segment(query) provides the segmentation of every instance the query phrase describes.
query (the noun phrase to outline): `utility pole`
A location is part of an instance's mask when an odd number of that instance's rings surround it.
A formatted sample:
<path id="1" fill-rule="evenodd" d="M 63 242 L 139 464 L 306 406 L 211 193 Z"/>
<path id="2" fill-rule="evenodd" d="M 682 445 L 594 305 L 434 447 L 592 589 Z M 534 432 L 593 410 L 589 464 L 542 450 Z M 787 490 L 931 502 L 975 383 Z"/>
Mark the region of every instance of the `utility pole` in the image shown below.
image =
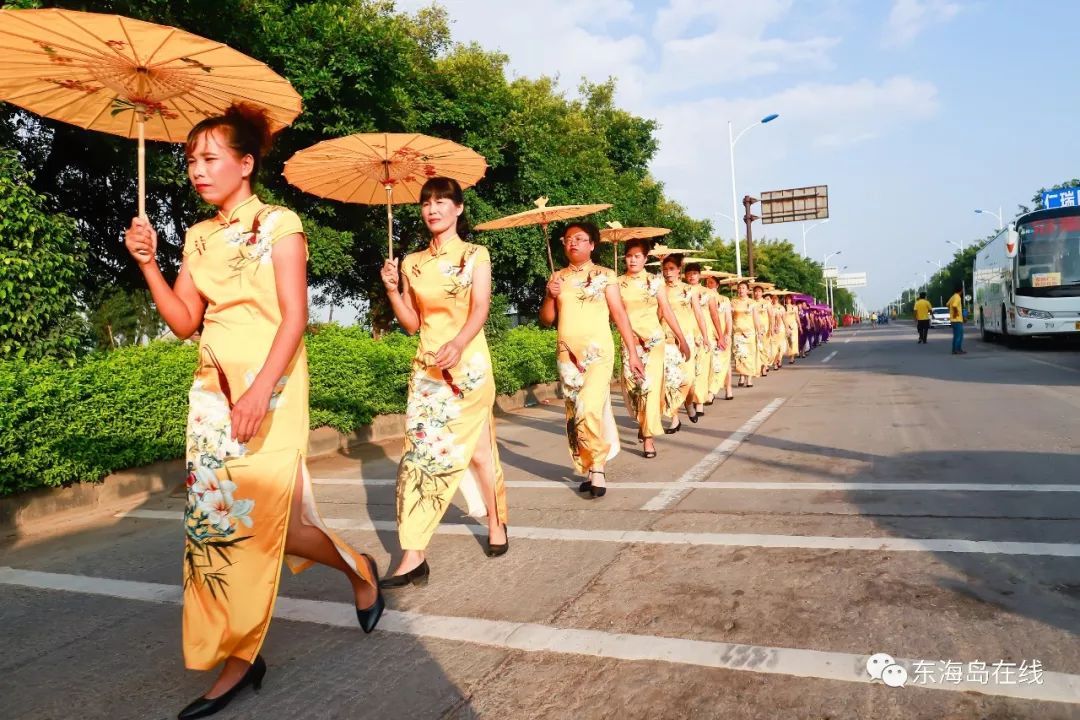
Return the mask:
<path id="1" fill-rule="evenodd" d="M 753 241 L 752 240 L 752 222 L 759 218 L 752 213 L 752 205 L 758 202 L 758 199 L 746 194 L 743 199 L 745 213 L 743 218 L 745 222 L 746 230 L 747 253 L 748 273 L 749 277 L 754 277 Z"/>

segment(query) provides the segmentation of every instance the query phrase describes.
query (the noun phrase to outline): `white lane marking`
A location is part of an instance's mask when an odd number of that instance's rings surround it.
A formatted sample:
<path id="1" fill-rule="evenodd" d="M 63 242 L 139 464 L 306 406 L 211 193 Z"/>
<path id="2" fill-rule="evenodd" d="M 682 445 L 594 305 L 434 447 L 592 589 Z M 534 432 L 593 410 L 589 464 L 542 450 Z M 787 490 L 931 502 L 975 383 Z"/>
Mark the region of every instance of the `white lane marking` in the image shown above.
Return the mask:
<path id="1" fill-rule="evenodd" d="M 951 539 L 929 539 L 886 537 L 843 537 L 730 533 L 697 533 L 636 530 L 597 530 L 514 526 L 514 538 L 534 540 L 628 543 L 660 545 L 726 546 L 792 549 L 818 549 L 911 552 L 949 552 L 979 554 L 1027 555 L 1066 557 L 1080 557 L 1080 544 Z M 340 530 L 397 532 L 396 521 L 340 518 L 322 518 L 330 529 Z M 487 526 L 454 523 L 441 523 L 435 533 L 442 535 L 487 536 Z M 178 521 L 183 519 L 183 511 L 135 510 L 118 514 L 114 517 Z"/>
<path id="2" fill-rule="evenodd" d="M 838 351 L 834 351 L 821 360 L 822 364 L 824 364 L 830 362 L 838 353 Z"/>
<path id="3" fill-rule="evenodd" d="M 691 489 L 730 490 L 742 490 L 851 491 L 910 491 L 997 492 L 1067 492 L 1080 493 L 1080 484 L 1016 484 L 994 483 L 931 483 L 909 482 L 764 482 L 742 481 L 703 481 L 694 483 Z M 390 479 L 331 478 L 312 479 L 313 484 L 332 486 L 394 487 L 398 481 Z M 557 490 L 572 489 L 576 491 L 580 481 L 529 480 L 504 482 L 508 488 Z M 678 481 L 656 482 L 624 482 L 614 481 L 609 486 L 614 490 L 648 490 L 669 489 L 676 485 Z"/>
<path id="4" fill-rule="evenodd" d="M 1076 373 L 1076 372 L 1080 372 L 1080 369 L 1032 357 L 1025 355 L 1020 356 L 1032 362 L 1041 364 Z"/>
<path id="5" fill-rule="evenodd" d="M 844 344 L 850 343 L 853 338 L 850 337 L 844 340 Z"/>
<path id="6" fill-rule="evenodd" d="M 651 661 L 797 677 L 803 677 L 868 684 L 872 681 L 865 668 L 868 654 L 862 654 L 740 644 L 568 628 L 533 623 L 422 614 L 408 611 L 386 610 L 379 625 L 379 631 L 530 652 L 544 652 L 630 661 Z M 42 572 L 0 567 L 0 584 L 43 590 L 72 592 L 137 601 L 182 604 L 182 590 L 179 586 Z M 1030 700 L 1080 704 L 1080 675 L 1043 670 L 1040 683 L 988 684 L 966 680 L 956 683 L 917 684 L 909 681 L 908 687 L 965 692 Z M 279 596 L 274 606 L 274 618 L 356 630 L 355 610 L 351 604 Z M 915 659 L 897 659 L 914 678 Z M 941 662 L 927 659 L 933 668 Z"/>
<path id="7" fill-rule="evenodd" d="M 671 487 L 659 493 L 642 506 L 641 510 L 652 511 L 660 511 L 679 501 L 689 490 L 686 485 L 704 480 L 735 452 L 745 439 L 755 432 L 786 400 L 781 397 L 775 399 L 763 408 L 691 468 Z"/>

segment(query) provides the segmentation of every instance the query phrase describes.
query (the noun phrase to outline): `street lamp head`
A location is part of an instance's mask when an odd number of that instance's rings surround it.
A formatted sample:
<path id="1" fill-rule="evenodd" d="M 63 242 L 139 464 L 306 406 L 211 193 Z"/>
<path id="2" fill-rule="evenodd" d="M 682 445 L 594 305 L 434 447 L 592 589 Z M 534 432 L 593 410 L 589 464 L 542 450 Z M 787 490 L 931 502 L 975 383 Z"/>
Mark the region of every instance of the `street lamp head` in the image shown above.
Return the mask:
<path id="1" fill-rule="evenodd" d="M 760 121 L 763 124 L 768 123 L 778 118 L 779 114 L 774 113 L 766 116 Z"/>

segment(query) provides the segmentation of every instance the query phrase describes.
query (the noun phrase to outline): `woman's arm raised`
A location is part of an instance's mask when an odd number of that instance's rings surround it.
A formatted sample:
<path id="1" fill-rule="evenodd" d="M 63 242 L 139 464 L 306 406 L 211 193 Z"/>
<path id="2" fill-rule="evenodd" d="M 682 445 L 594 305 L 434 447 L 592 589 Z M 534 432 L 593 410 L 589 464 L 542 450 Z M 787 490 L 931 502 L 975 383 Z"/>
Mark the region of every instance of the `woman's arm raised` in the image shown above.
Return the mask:
<path id="1" fill-rule="evenodd" d="M 137 262 L 146 281 L 159 314 L 176 336 L 181 339 L 186 339 L 198 331 L 202 323 L 206 304 L 196 288 L 185 261 L 175 283 L 171 288 L 162 274 L 156 260 L 157 234 L 153 227 L 144 219 L 134 218 L 131 225 L 125 232 L 125 245 L 132 256 Z"/>

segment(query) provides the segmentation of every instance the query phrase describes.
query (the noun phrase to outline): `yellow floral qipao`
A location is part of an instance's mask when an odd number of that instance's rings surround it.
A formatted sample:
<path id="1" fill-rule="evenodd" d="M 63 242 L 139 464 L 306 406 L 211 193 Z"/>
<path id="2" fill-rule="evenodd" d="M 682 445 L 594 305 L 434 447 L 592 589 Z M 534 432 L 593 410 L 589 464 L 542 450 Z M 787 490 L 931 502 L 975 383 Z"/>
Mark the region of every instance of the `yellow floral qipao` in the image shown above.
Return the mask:
<path id="1" fill-rule="evenodd" d="M 799 314 L 796 306 L 793 304 L 785 307 L 784 317 L 786 340 L 786 355 L 793 358 L 799 354 Z"/>
<path id="2" fill-rule="evenodd" d="M 770 304 L 768 307 L 769 312 L 771 336 L 770 359 L 770 365 L 776 365 L 781 363 L 786 344 L 786 334 L 783 316 L 783 309 L 779 304 Z"/>
<path id="3" fill-rule="evenodd" d="M 670 306 L 689 346 L 691 353 L 689 359 L 684 359 L 679 347 L 677 338 L 670 327 L 666 329 L 667 341 L 665 352 L 665 390 L 662 410 L 665 417 L 674 420 L 690 394 L 695 378 L 696 363 L 699 350 L 702 346 L 702 339 L 692 303 L 697 302 L 697 295 L 689 285 L 680 280 L 673 283 L 665 283 L 665 289 Z"/>
<path id="4" fill-rule="evenodd" d="M 767 368 L 770 364 L 771 360 L 772 342 L 772 326 L 771 315 L 768 301 L 764 299 L 755 301 L 758 311 L 758 363 L 760 367 L 758 373 L 761 374 L 761 368 Z"/>
<path id="5" fill-rule="evenodd" d="M 644 379 L 639 381 L 631 372 L 626 361 L 627 349 L 623 347 L 623 387 L 629 413 L 635 417 L 644 438 L 652 437 L 662 432 L 661 415 L 661 397 L 663 393 L 664 373 L 664 358 L 666 349 L 665 332 L 660 322 L 657 296 L 664 286 L 664 279 L 641 270 L 636 274 L 627 273 L 618 278 L 621 297 L 637 341 L 636 351 L 645 369 Z"/>
<path id="6" fill-rule="evenodd" d="M 407 404 L 404 452 L 399 466 L 396 498 L 399 539 L 402 549 L 424 551 L 464 477 L 474 483 L 469 466 L 482 432 L 488 433 L 493 455 L 497 512 L 500 522 L 508 522 L 504 478 L 495 441 L 493 409 L 496 392 L 488 346 L 482 329 L 466 346 L 457 365 L 444 371 L 433 363 L 438 350 L 457 336 L 468 319 L 472 298 L 473 273 L 478 265 L 491 265 L 487 249 L 454 237 L 443 242 L 436 252 L 429 248 L 408 255 L 400 265 L 420 317 L 419 344 L 413 363 Z"/>
<path id="7" fill-rule="evenodd" d="M 327 530 L 317 512 L 305 464 L 309 429 L 307 356 L 302 342 L 271 396 L 268 411 L 256 435 L 244 445 L 231 436 L 231 407 L 247 390 L 264 364 L 282 320 L 272 259 L 274 245 L 280 238 L 303 232 L 298 216 L 283 207 L 267 206 L 252 195 L 226 215 L 198 223 L 188 230 L 183 251 L 185 265 L 206 305 L 200 339 L 200 361 L 189 395 L 190 407 L 186 432 L 187 490 L 185 521 L 183 640 L 186 667 L 207 671 L 231 655 L 252 662 L 260 650 L 272 613 L 279 580 L 294 486 L 298 471 L 303 476 L 303 521 L 323 529 L 348 565 L 374 585 L 367 562 Z M 312 563 L 287 556 L 290 568 L 298 573 Z"/>
<path id="8" fill-rule="evenodd" d="M 557 363 L 565 405 L 567 437 L 571 458 L 577 473 L 582 474 L 605 463 L 619 452 L 620 446 L 610 398 L 610 386 L 614 365 L 614 346 L 605 289 L 616 280 L 614 272 L 589 261 L 580 267 L 568 266 L 555 274 L 563 282 L 557 301 L 557 328 L 558 346 Z"/>
<path id="9" fill-rule="evenodd" d="M 709 394 L 715 397 L 725 388 L 731 371 L 731 363 L 732 351 L 730 337 L 731 328 L 727 326 L 731 303 L 730 299 L 715 290 L 710 290 L 717 299 L 717 308 L 723 329 L 727 335 L 721 339 L 723 345 L 722 349 L 713 344 L 712 349 L 712 363 L 709 390 Z"/>
<path id="10" fill-rule="evenodd" d="M 689 397 L 693 402 L 701 404 L 709 400 L 709 389 L 711 381 L 712 367 L 712 351 L 716 345 L 716 333 L 709 308 L 709 301 L 714 298 L 712 291 L 700 284 L 691 286 L 705 321 L 706 335 L 701 336 L 699 327 L 697 336 L 701 338 L 697 350 L 695 362 L 695 377 Z"/>
<path id="11" fill-rule="evenodd" d="M 732 359 L 735 374 L 751 377 L 757 377 L 760 373 L 760 364 L 757 347 L 757 329 L 755 325 L 754 310 L 757 306 L 756 301 L 749 298 L 734 298 L 732 302 Z"/>

